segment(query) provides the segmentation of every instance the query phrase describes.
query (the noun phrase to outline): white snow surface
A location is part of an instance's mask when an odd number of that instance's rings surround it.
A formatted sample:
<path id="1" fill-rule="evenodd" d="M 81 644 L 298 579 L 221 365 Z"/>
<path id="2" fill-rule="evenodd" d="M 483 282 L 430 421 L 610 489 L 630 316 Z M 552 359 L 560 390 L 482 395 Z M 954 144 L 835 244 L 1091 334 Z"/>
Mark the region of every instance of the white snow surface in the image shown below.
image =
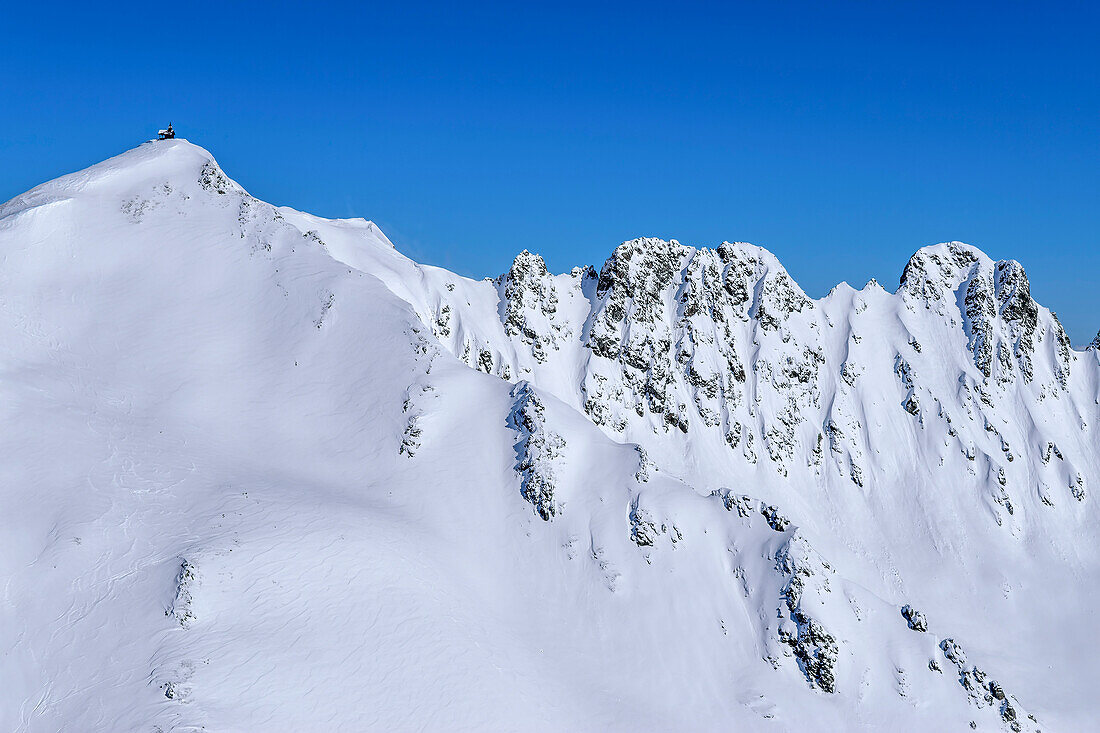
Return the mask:
<path id="1" fill-rule="evenodd" d="M 912 257 L 898 291 L 841 284 L 822 300 L 809 299 L 768 251 L 741 243 L 698 249 L 654 238 L 623 243 L 603 266 L 555 276 L 526 251 L 502 277 L 478 282 L 406 259 L 371 221 L 326 219 L 257 201 L 224 174 L 206 150 L 180 139 L 153 142 L 33 190 L 0 206 L 0 731 L 643 731 L 1098 730 L 1092 696 L 1100 677 L 1100 516 L 1100 350 L 1073 351 L 1054 315 L 1031 300 L 1023 269 L 956 242 L 925 248 Z"/>

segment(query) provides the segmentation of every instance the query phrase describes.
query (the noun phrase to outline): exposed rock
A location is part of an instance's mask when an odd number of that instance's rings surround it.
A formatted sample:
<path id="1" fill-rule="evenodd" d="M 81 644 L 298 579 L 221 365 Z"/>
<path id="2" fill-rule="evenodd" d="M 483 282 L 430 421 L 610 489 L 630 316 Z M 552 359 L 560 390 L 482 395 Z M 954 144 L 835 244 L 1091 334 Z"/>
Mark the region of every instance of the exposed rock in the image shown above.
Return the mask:
<path id="1" fill-rule="evenodd" d="M 521 495 L 534 507 L 537 515 L 548 522 L 561 508 L 555 496 L 555 463 L 561 456 L 566 443 L 560 436 L 545 427 L 545 407 L 528 382 L 522 381 L 512 389 L 513 405 L 508 423 L 520 438 L 515 447 L 517 458 L 516 469 L 521 475 Z"/>
<path id="2" fill-rule="evenodd" d="M 645 511 L 639 508 L 637 500 L 635 500 L 631 507 L 629 518 L 631 529 L 631 540 L 640 547 L 652 546 L 659 535 L 656 525 Z"/>
<path id="3" fill-rule="evenodd" d="M 788 538 L 776 556 L 776 569 L 790 578 L 783 590 L 783 601 L 790 620 L 794 623 L 795 631 L 792 633 L 781 627 L 779 631 L 780 641 L 789 646 L 797 659 L 800 667 L 811 686 L 830 693 L 836 692 L 835 668 L 838 660 L 838 646 L 835 637 L 816 619 L 807 612 L 803 604 L 803 595 L 808 581 L 825 570 L 823 564 L 809 548 L 804 539 L 795 534 Z"/>
<path id="4" fill-rule="evenodd" d="M 774 506 L 768 505 L 762 505 L 760 511 L 765 518 L 769 526 L 774 530 L 778 532 L 782 532 L 786 530 L 790 523 L 786 517 L 779 513 L 778 509 Z"/>
<path id="5" fill-rule="evenodd" d="M 905 618 L 910 629 L 920 632 L 926 632 L 928 629 L 927 619 L 925 614 L 912 608 L 910 605 L 906 604 L 901 610 L 902 615 Z"/>
<path id="6" fill-rule="evenodd" d="M 502 321 L 506 334 L 526 344 L 536 362 L 541 363 L 546 361 L 548 350 L 558 350 L 560 339 L 570 337 L 571 331 L 557 319 L 558 294 L 553 279 L 550 275 L 541 256 L 523 250 L 515 259 L 509 271 L 497 280 L 498 287 L 503 290 L 501 299 L 503 306 Z"/>
<path id="7" fill-rule="evenodd" d="M 231 192 L 240 192 L 239 187 L 234 186 L 217 165 L 213 161 L 203 164 L 198 181 L 199 185 L 205 190 L 212 193 L 223 195 Z"/>
<path id="8" fill-rule="evenodd" d="M 1002 722 L 1012 731 L 1023 731 L 1026 723 L 1028 730 L 1038 733 L 1037 720 L 1034 715 L 1027 714 L 1026 719 L 1021 720 L 1019 712 L 1020 708 L 1019 701 L 1013 696 L 1007 693 L 999 683 L 989 678 L 985 671 L 976 666 L 970 665 L 960 645 L 952 638 L 941 640 L 940 646 L 946 660 L 954 665 L 959 675 L 958 680 L 973 705 L 978 708 L 992 707 L 996 710 Z"/>
<path id="9" fill-rule="evenodd" d="M 182 628 L 189 628 L 196 619 L 193 609 L 193 595 L 200 583 L 200 579 L 197 568 L 192 562 L 185 558 L 181 562 L 176 578 L 176 590 L 174 598 L 164 615 L 173 617 Z"/>

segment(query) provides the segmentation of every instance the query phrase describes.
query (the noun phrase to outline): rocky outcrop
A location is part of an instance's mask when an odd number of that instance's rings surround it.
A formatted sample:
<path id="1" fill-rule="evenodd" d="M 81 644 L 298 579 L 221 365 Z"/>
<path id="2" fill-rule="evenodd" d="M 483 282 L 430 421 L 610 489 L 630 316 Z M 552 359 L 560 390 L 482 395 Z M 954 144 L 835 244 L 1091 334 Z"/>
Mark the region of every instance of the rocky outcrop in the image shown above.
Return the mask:
<path id="1" fill-rule="evenodd" d="M 557 350 L 561 341 L 572 336 L 571 330 L 557 318 L 558 295 L 556 286 L 541 257 L 524 250 L 515 259 L 509 271 L 497 280 L 502 310 L 501 317 L 505 333 L 511 338 L 519 341 L 528 347 L 535 361 L 539 363 L 546 362 L 548 350 Z"/>
<path id="2" fill-rule="evenodd" d="M 823 576 L 827 568 L 801 535 L 793 532 L 775 555 L 776 570 L 788 578 L 782 593 L 783 602 L 790 624 L 782 624 L 779 629 L 780 641 L 789 646 L 811 686 L 829 693 L 836 692 L 836 668 L 839 650 L 836 638 L 827 630 L 822 622 L 812 616 L 803 602 L 803 596 L 811 582 L 822 583 L 827 591 L 827 581 Z"/>
<path id="3" fill-rule="evenodd" d="M 861 489 L 870 489 L 876 469 L 871 445 L 884 436 L 869 434 L 864 411 L 883 396 L 908 417 L 885 428 L 894 440 L 908 443 L 911 428 L 944 434 L 947 447 L 966 458 L 970 475 L 1004 475 L 998 506 L 1019 505 L 1013 487 L 1033 482 L 1016 446 L 1031 438 L 990 418 L 996 402 L 1025 387 L 1043 401 L 1066 393 L 1077 358 L 1056 316 L 1033 301 L 1026 273 L 1016 261 L 994 262 L 974 247 L 954 242 L 922 248 L 907 263 L 897 293 L 890 295 L 874 282 L 859 292 L 841 285 L 819 302 L 807 297 L 771 253 L 752 245 L 726 242 L 715 248 L 693 248 L 672 240 L 647 238 L 621 243 L 600 269 L 578 268 L 565 275 L 552 276 L 540 256 L 523 250 L 502 277 L 483 283 L 494 290 L 497 329 L 489 327 L 469 294 L 462 296 L 451 281 L 432 294 L 423 318 L 435 336 L 471 367 L 510 381 L 527 379 L 582 411 L 609 436 L 653 448 L 715 438 L 743 465 L 767 465 L 781 477 L 807 469 L 818 475 L 833 472 Z M 905 327 L 896 335 L 860 326 L 868 319 L 881 324 L 896 308 Z M 1044 486 L 1075 485 L 1071 476 L 1042 475 Z M 896 391 L 880 394 L 884 370 L 892 368 Z M 881 355 L 891 353 L 894 361 L 887 367 Z M 1064 400 L 1052 409 L 1069 411 Z M 1088 462 L 1069 458 L 1074 467 Z"/>
<path id="4" fill-rule="evenodd" d="M 243 193 L 243 189 L 234 183 L 226 176 L 215 162 L 211 161 L 203 165 L 200 172 L 198 183 L 203 190 L 220 195 L 224 195 L 230 193 Z"/>
<path id="5" fill-rule="evenodd" d="M 1038 722 L 1034 715 L 1026 713 L 1015 696 L 1006 693 L 1002 685 L 980 668 L 968 663 L 967 657 L 961 646 L 952 637 L 941 641 L 939 646 L 946 661 L 953 665 L 958 675 L 958 681 L 973 705 L 978 708 L 993 708 L 1006 728 L 1016 733 L 1026 730 L 1039 733 Z"/>
<path id="6" fill-rule="evenodd" d="M 512 389 L 513 405 L 507 422 L 519 438 L 514 448 L 517 458 L 516 469 L 520 476 L 521 494 L 534 508 L 538 516 L 547 522 L 562 509 L 555 493 L 556 464 L 561 458 L 565 443 L 562 437 L 545 426 L 545 407 L 528 382 L 522 382 Z"/>
<path id="7" fill-rule="evenodd" d="M 957 242 L 953 242 L 924 248 L 914 255 L 906 267 L 901 280 L 901 289 L 911 310 L 920 304 L 955 323 L 953 301 L 957 301 L 962 324 L 975 365 L 984 378 L 1003 386 L 1018 378 L 1026 383 L 1035 378 L 1035 355 L 1048 334 L 1054 345 L 1050 352 L 1051 369 L 1058 388 L 1065 389 L 1071 360 L 1068 338 L 1054 314 L 1048 314 L 1049 321 L 1044 323 L 1042 310 L 1031 297 L 1029 281 L 1022 266 L 1014 260 L 994 262 L 974 247 Z"/>
<path id="8" fill-rule="evenodd" d="M 193 595 L 200 583 L 200 577 L 196 567 L 190 560 L 183 558 L 176 576 L 174 598 L 164 614 L 173 618 L 183 628 L 189 628 L 196 619 L 193 607 Z"/>
<path id="9" fill-rule="evenodd" d="M 905 619 L 910 629 L 919 632 L 928 632 L 928 623 L 925 614 L 915 609 L 911 605 L 907 604 L 901 608 L 901 614 Z"/>
<path id="10" fill-rule="evenodd" d="M 715 249 L 686 247 L 674 241 L 643 239 L 622 244 L 603 267 L 596 290 L 587 345 L 595 358 L 583 381 L 584 407 L 592 420 L 611 432 L 620 433 L 639 418 L 659 431 L 687 434 L 693 429 L 719 431 L 729 446 L 755 461 L 757 435 L 780 473 L 785 472 L 796 451 L 798 426 L 804 421 L 803 407 L 820 403 L 819 378 L 826 359 L 819 343 L 798 343 L 786 331 L 790 318 L 813 311 L 813 304 L 770 253 L 750 245 L 725 243 Z M 775 395 L 785 406 L 767 423 L 755 418 L 752 397 L 763 393 Z M 759 348 L 761 338 L 772 345 L 766 358 Z"/>
<path id="11" fill-rule="evenodd" d="M 876 442 L 910 443 L 913 429 L 943 436 L 944 452 L 934 456 L 906 456 L 913 467 L 945 462 L 951 453 L 965 458 L 964 470 L 977 483 L 992 475 L 993 520 L 1002 526 L 1018 509 L 1027 486 L 1066 487 L 1081 500 L 1088 477 L 1075 478 L 1087 461 L 1079 444 L 1038 424 L 1039 438 L 1068 447 L 1066 471 L 1039 468 L 1036 454 L 1022 454 L 1019 447 L 1035 439 L 1022 428 L 995 417 L 998 402 L 1015 401 L 1023 388 L 1077 426 L 1087 421 L 1064 399 L 1078 359 L 1055 315 L 1033 301 L 1026 273 L 1016 261 L 994 262 L 974 247 L 955 242 L 923 248 L 910 258 L 894 295 L 872 282 L 859 292 L 840 285 L 819 302 L 807 297 L 771 253 L 752 245 L 726 242 L 715 248 L 693 248 L 672 240 L 645 238 L 622 243 L 598 271 L 583 267 L 555 277 L 539 255 L 521 251 L 504 276 L 475 285 L 491 289 L 496 314 L 478 312 L 478 297 L 447 279 L 431 294 L 422 317 L 437 339 L 470 367 L 512 382 L 525 379 L 581 410 L 609 436 L 651 449 L 711 441 L 739 464 L 767 466 L 781 478 L 808 470 L 818 477 L 835 475 L 868 492 L 876 479 Z M 870 432 L 866 410 L 881 399 L 896 407 L 895 415 L 874 417 L 879 433 Z M 1042 506 L 1056 506 L 1056 493 L 1040 488 Z M 900 319 L 898 333 L 879 327 L 896 313 Z"/>

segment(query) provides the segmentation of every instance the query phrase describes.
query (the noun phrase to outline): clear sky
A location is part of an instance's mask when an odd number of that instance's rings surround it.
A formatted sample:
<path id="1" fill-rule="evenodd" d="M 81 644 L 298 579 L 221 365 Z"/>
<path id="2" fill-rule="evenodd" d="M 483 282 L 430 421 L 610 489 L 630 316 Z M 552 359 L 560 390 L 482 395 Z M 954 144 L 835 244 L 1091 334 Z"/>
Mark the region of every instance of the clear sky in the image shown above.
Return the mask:
<path id="1" fill-rule="evenodd" d="M 1076 345 L 1085 345 L 1100 327 L 1100 10 L 1097 3 L 819 2 L 689 3 L 280 3 L 206 2 L 93 3 L 6 3 L 0 27 L 0 200 L 134 146 L 171 121 L 181 135 L 211 150 L 227 173 L 264 200 L 327 216 L 372 218 L 409 256 L 477 277 L 499 274 L 522 247 L 540 252 L 554 271 L 603 261 L 617 243 L 636 236 L 661 236 L 700 246 L 739 239 L 769 247 L 813 297 L 844 279 L 859 288 L 872 276 L 892 288 L 914 249 L 955 238 L 1025 264 L 1036 298 L 1058 312 Z"/>

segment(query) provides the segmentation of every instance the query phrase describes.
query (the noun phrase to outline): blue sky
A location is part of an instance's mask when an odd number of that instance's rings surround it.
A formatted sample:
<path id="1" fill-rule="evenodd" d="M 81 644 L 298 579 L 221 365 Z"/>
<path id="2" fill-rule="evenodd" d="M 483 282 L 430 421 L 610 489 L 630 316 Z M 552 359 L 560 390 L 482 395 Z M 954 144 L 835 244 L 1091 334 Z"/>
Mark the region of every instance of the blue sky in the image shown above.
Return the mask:
<path id="1" fill-rule="evenodd" d="M 1100 272 L 1100 9 L 1089 3 L 869 3 L 774 2 L 717 4 L 339 3 L 76 3 L 8 4 L 0 33 L 0 200 L 133 146 L 172 120 L 181 135 L 211 150 L 227 172 L 260 198 L 328 216 L 361 216 L 375 220 L 407 255 L 477 277 L 499 274 L 522 247 L 542 253 L 555 271 L 602 261 L 619 242 L 637 236 L 659 236 L 702 245 L 742 239 L 771 248 L 810 294 L 818 297 L 842 279 L 859 287 L 872 276 L 893 288 L 911 252 L 923 245 L 957 238 L 1026 265 L 1036 298 L 1058 312 L 1076 345 L 1086 344 L 1100 327 L 1097 293 Z"/>

